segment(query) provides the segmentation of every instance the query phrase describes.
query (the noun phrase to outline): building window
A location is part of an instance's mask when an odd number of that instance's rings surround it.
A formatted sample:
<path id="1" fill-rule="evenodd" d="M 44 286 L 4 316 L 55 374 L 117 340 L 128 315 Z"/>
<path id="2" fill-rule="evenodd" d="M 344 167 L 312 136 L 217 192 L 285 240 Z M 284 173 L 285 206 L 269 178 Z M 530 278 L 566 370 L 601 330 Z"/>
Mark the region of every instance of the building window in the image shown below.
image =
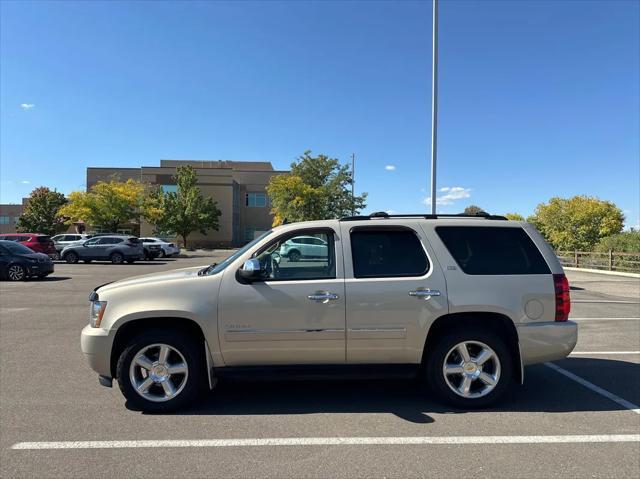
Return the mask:
<path id="1" fill-rule="evenodd" d="M 9 224 L 10 222 L 10 217 L 8 216 L 3 216 L 5 215 L 1 216 L 0 217 L 0 224 Z"/>
<path id="2" fill-rule="evenodd" d="M 177 193 L 177 185 L 173 184 L 175 185 L 160 185 L 163 192 L 166 193 Z"/>
<path id="3" fill-rule="evenodd" d="M 250 192 L 246 194 L 246 207 L 267 207 L 267 197 L 266 193 Z"/>
<path id="4" fill-rule="evenodd" d="M 14 224 L 17 224 L 20 218 L 20 217 L 17 216 L 13 218 L 14 222 Z"/>

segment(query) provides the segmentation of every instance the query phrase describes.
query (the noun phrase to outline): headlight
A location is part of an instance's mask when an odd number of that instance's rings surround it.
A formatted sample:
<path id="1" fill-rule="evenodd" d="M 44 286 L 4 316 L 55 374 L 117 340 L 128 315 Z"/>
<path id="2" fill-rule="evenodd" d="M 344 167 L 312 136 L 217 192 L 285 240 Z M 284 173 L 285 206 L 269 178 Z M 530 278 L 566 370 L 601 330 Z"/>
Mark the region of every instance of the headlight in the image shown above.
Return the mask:
<path id="1" fill-rule="evenodd" d="M 99 328 L 107 305 L 107 301 L 92 301 L 90 308 L 89 322 L 91 326 L 95 328 Z"/>

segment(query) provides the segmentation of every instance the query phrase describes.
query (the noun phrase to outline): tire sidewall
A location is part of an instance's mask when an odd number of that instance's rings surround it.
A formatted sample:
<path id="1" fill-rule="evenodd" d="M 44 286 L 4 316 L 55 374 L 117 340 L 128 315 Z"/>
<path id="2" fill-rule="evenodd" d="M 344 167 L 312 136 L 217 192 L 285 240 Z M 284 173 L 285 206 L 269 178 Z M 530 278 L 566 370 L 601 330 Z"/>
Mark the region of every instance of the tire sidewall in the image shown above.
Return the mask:
<path id="1" fill-rule="evenodd" d="M 137 409 L 147 412 L 168 412 L 180 409 L 195 402 L 202 391 L 206 374 L 206 367 L 203 355 L 204 348 L 200 348 L 196 341 L 181 332 L 158 332 L 145 333 L 132 339 L 119 357 L 116 370 L 117 381 L 121 391 L 129 403 Z M 129 375 L 130 366 L 136 354 L 144 347 L 155 343 L 163 343 L 171 346 L 179 351 L 183 355 L 189 369 L 187 383 L 179 394 L 169 401 L 163 402 L 156 402 L 150 401 L 140 396 L 131 383 Z"/>
<path id="2" fill-rule="evenodd" d="M 79 258 L 80 257 L 76 254 L 78 253 L 70 252 L 66 254 L 65 255 L 63 259 L 70 264 L 74 264 L 78 262 Z"/>
<path id="3" fill-rule="evenodd" d="M 498 334 L 485 331 L 466 330 L 443 335 L 436 339 L 436 344 L 428 355 L 424 369 L 429 387 L 434 392 L 446 403 L 462 409 L 484 408 L 497 402 L 503 397 L 511 384 L 513 379 L 513 358 L 503 339 Z M 443 364 L 449 351 L 456 345 L 465 341 L 478 341 L 484 343 L 494 350 L 500 362 L 501 371 L 498 383 L 494 389 L 487 395 L 479 398 L 464 398 L 453 392 L 446 383 L 443 371 Z"/>

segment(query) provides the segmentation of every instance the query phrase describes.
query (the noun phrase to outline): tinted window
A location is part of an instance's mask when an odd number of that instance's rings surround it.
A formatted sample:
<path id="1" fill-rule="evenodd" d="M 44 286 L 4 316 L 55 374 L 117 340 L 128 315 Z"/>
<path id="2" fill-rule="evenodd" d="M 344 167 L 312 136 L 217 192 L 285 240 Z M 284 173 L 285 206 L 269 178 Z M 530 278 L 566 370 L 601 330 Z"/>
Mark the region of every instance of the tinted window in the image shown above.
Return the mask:
<path id="1" fill-rule="evenodd" d="M 407 276 L 423 276 L 429 270 L 429 263 L 424 250 L 417 235 L 411 230 L 405 229 L 354 229 L 351 233 L 351 243 L 354 273 L 355 278 Z"/>
<path id="2" fill-rule="evenodd" d="M 98 244 L 98 243 L 100 240 L 100 238 L 95 238 L 85 242 L 84 244 L 87 245 L 93 245 Z"/>
<path id="3" fill-rule="evenodd" d="M 524 230 L 520 228 L 486 227 L 452 227 L 437 227 L 436 231 L 455 260 L 465 273 L 473 275 L 550 274 L 549 267 L 535 245 Z"/>
<path id="4" fill-rule="evenodd" d="M 48 243 L 50 241 L 50 237 L 48 236 L 38 236 L 37 239 L 38 242 L 43 243 Z"/>
<path id="5" fill-rule="evenodd" d="M 11 242 L 13 243 L 7 243 L 3 244 L 4 248 L 11 254 L 32 254 L 35 252 L 34 251 L 27 247 L 19 243 L 15 243 Z"/>

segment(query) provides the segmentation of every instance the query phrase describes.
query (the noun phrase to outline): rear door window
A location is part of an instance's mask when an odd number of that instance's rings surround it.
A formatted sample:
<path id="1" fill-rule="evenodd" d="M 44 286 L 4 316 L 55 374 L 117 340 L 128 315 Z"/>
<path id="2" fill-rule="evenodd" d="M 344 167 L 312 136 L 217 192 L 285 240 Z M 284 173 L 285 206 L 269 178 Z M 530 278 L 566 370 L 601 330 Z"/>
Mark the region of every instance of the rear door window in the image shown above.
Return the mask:
<path id="1" fill-rule="evenodd" d="M 459 226 L 441 226 L 436 228 L 436 232 L 458 265 L 468 275 L 512 275 L 535 274 L 550 274 L 549 268 L 541 254 L 531 239 L 522 228 Z"/>
<path id="2" fill-rule="evenodd" d="M 424 249 L 417 234 L 409 228 L 365 228 L 354 228 L 350 233 L 353 263 L 354 277 L 359 278 L 394 277 L 418 277 L 423 276 L 429 271 L 429 262 Z"/>

